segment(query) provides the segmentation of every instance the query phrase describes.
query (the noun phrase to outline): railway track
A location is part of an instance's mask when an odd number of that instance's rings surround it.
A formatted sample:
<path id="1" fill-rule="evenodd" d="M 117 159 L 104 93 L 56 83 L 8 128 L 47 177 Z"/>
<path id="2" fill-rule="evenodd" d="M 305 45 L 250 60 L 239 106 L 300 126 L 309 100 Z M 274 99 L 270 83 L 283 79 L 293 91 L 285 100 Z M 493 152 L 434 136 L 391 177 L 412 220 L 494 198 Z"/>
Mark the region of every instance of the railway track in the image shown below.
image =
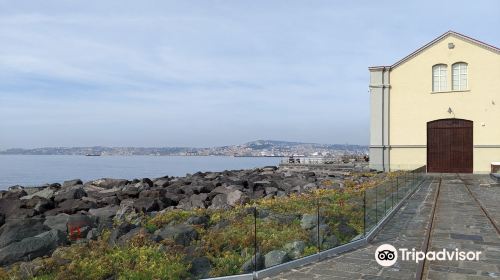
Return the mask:
<path id="1" fill-rule="evenodd" d="M 439 206 L 439 198 L 441 191 L 442 178 L 439 178 L 438 185 L 431 214 L 431 219 L 430 224 L 427 230 L 422 249 L 426 254 L 430 247 L 431 239 L 436 219 L 436 213 Z M 500 225 L 497 224 L 488 211 L 481 202 L 471 190 L 469 187 L 473 185 L 470 179 L 464 178 L 459 175 L 456 176 L 464 183 L 465 188 L 472 199 L 476 205 L 480 208 L 483 215 L 485 216 L 500 237 Z M 422 261 L 417 268 L 416 277 L 415 279 L 420 280 L 424 279 L 424 276 L 429 264 L 427 260 Z"/>

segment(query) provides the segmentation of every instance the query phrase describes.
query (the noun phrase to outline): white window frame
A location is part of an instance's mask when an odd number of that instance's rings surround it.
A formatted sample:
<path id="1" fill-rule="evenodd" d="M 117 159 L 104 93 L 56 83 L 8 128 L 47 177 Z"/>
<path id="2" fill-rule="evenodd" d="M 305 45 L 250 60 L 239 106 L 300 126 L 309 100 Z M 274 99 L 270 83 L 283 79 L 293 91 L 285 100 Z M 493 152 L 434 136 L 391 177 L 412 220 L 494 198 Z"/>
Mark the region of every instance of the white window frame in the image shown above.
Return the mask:
<path id="1" fill-rule="evenodd" d="M 447 78 L 448 80 L 447 73 L 447 65 L 445 64 L 437 64 L 432 67 L 432 91 L 435 92 L 440 92 L 447 91 Z"/>
<path id="2" fill-rule="evenodd" d="M 467 90 L 468 88 L 468 64 L 464 62 L 457 62 L 452 65 L 452 90 L 455 91 L 460 91 Z"/>

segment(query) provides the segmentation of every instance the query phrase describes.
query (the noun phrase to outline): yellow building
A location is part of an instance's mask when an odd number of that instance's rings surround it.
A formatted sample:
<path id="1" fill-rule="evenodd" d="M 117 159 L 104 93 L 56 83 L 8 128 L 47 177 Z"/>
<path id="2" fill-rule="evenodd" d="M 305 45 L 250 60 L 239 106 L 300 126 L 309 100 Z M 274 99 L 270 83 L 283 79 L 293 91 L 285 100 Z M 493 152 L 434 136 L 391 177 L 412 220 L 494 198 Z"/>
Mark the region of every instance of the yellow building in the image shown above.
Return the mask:
<path id="1" fill-rule="evenodd" d="M 500 49 L 456 32 L 449 31 L 392 65 L 370 67 L 370 103 L 371 108 L 370 155 L 370 167 L 380 170 L 408 169 L 426 165 L 428 172 L 479 173 L 488 173 L 492 162 L 500 162 Z"/>

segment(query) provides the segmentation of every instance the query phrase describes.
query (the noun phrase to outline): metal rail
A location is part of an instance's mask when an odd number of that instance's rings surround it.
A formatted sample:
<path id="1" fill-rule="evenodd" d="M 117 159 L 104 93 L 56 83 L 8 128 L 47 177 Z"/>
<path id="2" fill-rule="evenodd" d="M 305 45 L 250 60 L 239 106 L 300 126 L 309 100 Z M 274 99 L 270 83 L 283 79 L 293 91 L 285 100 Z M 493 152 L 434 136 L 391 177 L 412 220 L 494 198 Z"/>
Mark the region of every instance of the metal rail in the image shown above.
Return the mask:
<path id="1" fill-rule="evenodd" d="M 426 233 L 426 234 L 422 248 L 422 251 L 426 254 L 427 254 L 430 244 L 430 240 L 434 226 L 434 223 L 436 219 L 435 215 L 438 204 L 438 202 L 442 180 L 442 178 L 439 178 L 439 181 L 436 194 L 434 200 L 433 208 L 432 208 L 430 225 Z M 419 263 L 417 267 L 416 275 L 415 279 L 420 280 L 422 280 L 426 266 L 426 259 L 424 259 L 424 261 Z"/>
<path id="2" fill-rule="evenodd" d="M 486 208 L 483 205 L 479 200 L 473 193 L 470 189 L 469 187 L 471 184 L 466 183 L 466 181 L 459 176 L 460 180 L 462 180 L 464 183 L 465 187 L 470 195 L 480 208 L 482 211 L 482 212 L 487 218 L 490 222 L 493 227 L 496 231 L 499 236 L 500 234 L 500 227 L 490 215 Z"/>

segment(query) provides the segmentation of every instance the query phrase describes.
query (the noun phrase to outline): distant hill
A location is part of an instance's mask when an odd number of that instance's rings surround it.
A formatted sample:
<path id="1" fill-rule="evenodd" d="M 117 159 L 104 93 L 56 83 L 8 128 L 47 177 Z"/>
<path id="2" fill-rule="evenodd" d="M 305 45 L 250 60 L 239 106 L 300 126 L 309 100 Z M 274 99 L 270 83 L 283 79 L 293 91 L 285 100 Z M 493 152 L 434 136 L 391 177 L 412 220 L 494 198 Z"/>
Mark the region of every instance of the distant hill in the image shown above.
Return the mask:
<path id="1" fill-rule="evenodd" d="M 9 155 L 144 155 L 173 156 L 208 156 L 212 155 L 223 156 L 290 156 L 294 155 L 315 156 L 332 156 L 346 154 L 368 154 L 368 146 L 343 144 L 324 144 L 293 142 L 273 140 L 257 140 L 243 144 L 237 145 L 203 148 L 181 147 L 104 147 L 100 146 L 88 147 L 48 147 L 29 149 L 16 148 L 0 151 L 0 154 Z"/>

